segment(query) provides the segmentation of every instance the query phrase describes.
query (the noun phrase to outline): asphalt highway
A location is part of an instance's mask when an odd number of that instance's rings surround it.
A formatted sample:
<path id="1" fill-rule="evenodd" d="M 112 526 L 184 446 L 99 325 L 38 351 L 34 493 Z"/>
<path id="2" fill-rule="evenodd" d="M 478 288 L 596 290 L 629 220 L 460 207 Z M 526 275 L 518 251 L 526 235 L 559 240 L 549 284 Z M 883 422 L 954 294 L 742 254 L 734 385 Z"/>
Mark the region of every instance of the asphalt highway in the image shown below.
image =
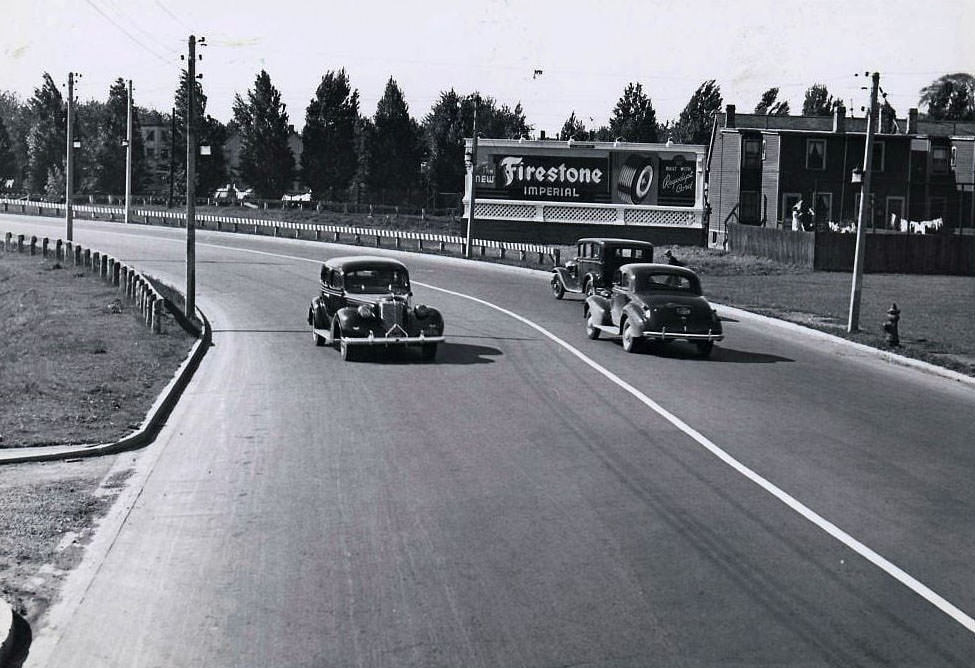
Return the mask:
<path id="1" fill-rule="evenodd" d="M 408 354 L 347 363 L 331 348 L 315 348 L 304 317 L 318 284 L 318 262 L 329 256 L 376 252 L 372 249 L 197 231 L 197 303 L 212 322 L 215 343 L 156 442 L 136 456 L 136 474 L 36 636 L 27 666 L 905 666 L 972 666 L 975 661 L 975 486 L 975 389 L 743 316 L 729 319 L 711 359 L 701 360 L 679 345 L 658 354 L 627 355 L 616 341 L 585 339 L 581 299 L 553 300 L 545 277 L 528 271 L 414 255 L 401 256 L 411 269 L 416 301 L 442 309 L 447 339 L 433 364 Z M 182 287 L 184 231 L 75 220 L 75 239 Z M 0 231 L 63 237 L 63 220 L 0 215 Z"/>

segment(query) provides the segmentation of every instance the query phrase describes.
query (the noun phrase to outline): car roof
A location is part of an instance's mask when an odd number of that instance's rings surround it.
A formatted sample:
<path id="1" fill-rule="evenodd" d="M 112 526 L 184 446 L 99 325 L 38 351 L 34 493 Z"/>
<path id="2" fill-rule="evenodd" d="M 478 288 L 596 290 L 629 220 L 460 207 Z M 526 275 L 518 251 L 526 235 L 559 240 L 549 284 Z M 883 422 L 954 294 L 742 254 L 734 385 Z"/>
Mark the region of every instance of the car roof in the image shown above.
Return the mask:
<path id="1" fill-rule="evenodd" d="M 399 269 L 406 270 L 405 265 L 400 261 L 387 257 L 364 255 L 356 256 L 343 256 L 331 258 L 325 261 L 324 265 L 331 269 L 338 269 L 344 272 L 362 268 L 375 267 L 391 267 Z"/>
<path id="2" fill-rule="evenodd" d="M 637 240 L 618 238 L 590 237 L 592 238 L 582 238 L 577 240 L 576 244 L 585 243 L 597 243 L 602 245 L 625 246 L 630 247 L 653 248 L 653 244 L 650 242 Z"/>
<path id="3" fill-rule="evenodd" d="M 687 268 L 674 265 L 658 263 L 628 263 L 620 267 L 620 271 L 626 271 L 633 274 L 654 273 L 668 273 L 674 275 L 679 275 L 689 277 L 698 278 L 697 274 L 692 270 Z"/>

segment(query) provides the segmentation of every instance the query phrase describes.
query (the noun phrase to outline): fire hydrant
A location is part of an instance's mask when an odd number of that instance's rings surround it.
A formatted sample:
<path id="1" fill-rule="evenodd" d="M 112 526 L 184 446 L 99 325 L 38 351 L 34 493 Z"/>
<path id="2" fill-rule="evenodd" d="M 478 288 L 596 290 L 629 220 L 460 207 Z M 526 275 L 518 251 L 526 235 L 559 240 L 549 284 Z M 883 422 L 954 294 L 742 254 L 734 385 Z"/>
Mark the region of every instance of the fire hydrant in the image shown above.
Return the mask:
<path id="1" fill-rule="evenodd" d="M 886 341 L 889 346 L 894 347 L 899 347 L 899 335 L 898 326 L 900 315 L 900 311 L 894 302 L 891 307 L 887 312 L 887 321 L 883 325 L 883 329 L 886 334 Z"/>

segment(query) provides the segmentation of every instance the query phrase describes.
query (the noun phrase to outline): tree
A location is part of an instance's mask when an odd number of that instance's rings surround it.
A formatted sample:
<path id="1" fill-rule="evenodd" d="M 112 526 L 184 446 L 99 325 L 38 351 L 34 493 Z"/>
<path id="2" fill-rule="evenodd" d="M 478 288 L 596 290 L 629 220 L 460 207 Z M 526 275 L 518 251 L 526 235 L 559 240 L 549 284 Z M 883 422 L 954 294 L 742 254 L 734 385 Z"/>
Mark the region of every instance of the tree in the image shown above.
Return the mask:
<path id="1" fill-rule="evenodd" d="M 210 146 L 210 155 L 197 154 L 196 165 L 196 188 L 198 193 L 207 194 L 226 183 L 227 177 L 226 159 L 223 148 L 228 136 L 228 128 L 217 120 L 206 114 L 207 97 L 204 93 L 201 82 L 197 79 L 194 83 L 193 122 L 197 146 Z M 186 170 L 186 131 L 187 103 L 187 84 L 188 72 L 184 68 L 181 72 L 179 85 L 174 95 L 175 129 L 172 140 L 174 149 L 172 158 L 174 163 L 174 192 L 185 196 Z"/>
<path id="2" fill-rule="evenodd" d="M 2 117 L 0 117 L 0 190 L 4 189 L 4 181 L 15 177 L 17 170 L 17 163 L 12 149 L 9 135 Z"/>
<path id="3" fill-rule="evenodd" d="M 959 120 L 966 121 L 975 120 L 975 77 L 966 73 L 944 74 L 920 90 L 919 107 L 927 109 L 927 115 L 933 120 Z"/>
<path id="4" fill-rule="evenodd" d="M 45 72 L 43 76 L 43 84 L 34 90 L 34 96 L 28 101 L 32 122 L 28 134 L 27 145 L 28 153 L 27 186 L 31 192 L 43 192 L 48 182 L 49 174 L 54 167 L 63 170 L 66 147 L 66 107 L 60 91 L 49 74 Z"/>
<path id="5" fill-rule="evenodd" d="M 711 133 L 717 113 L 721 110 L 722 98 L 719 87 L 714 80 L 709 80 L 702 83 L 692 96 L 679 117 L 673 131 L 673 139 L 679 143 L 700 144 L 706 144 L 710 142 Z"/>
<path id="6" fill-rule="evenodd" d="M 331 198 L 348 188 L 355 174 L 357 166 L 356 137 L 356 126 L 359 120 L 359 95 L 357 90 L 352 91 L 346 71 L 342 69 L 337 72 L 330 71 L 325 74 L 306 110 L 305 126 L 302 132 L 303 148 L 301 159 L 301 172 L 304 183 L 309 186 L 317 197 L 327 196 Z"/>
<path id="7" fill-rule="evenodd" d="M 757 114 L 774 116 L 783 115 L 789 115 L 790 111 L 789 101 L 778 101 L 779 87 L 773 87 L 763 92 L 760 102 L 755 106 L 754 113 Z"/>
<path id="8" fill-rule="evenodd" d="M 127 137 L 128 90 L 125 81 L 119 77 L 110 87 L 108 100 L 96 113 L 94 132 L 92 136 L 94 147 L 92 170 L 93 190 L 117 195 L 125 193 L 126 151 L 121 142 Z M 144 153 L 137 109 L 133 107 L 133 168 L 132 191 L 138 193 L 144 174 Z"/>
<path id="9" fill-rule="evenodd" d="M 16 93 L 8 91 L 0 91 L 0 119 L 6 127 L 10 149 L 15 165 L 6 177 L 20 182 L 25 178 L 28 162 L 27 139 L 32 121 L 28 106 L 22 102 Z"/>
<path id="10" fill-rule="evenodd" d="M 815 84 L 806 90 L 805 95 L 802 112 L 804 116 L 830 116 L 833 112 L 833 108 L 837 103 L 829 93 L 825 85 Z"/>
<path id="11" fill-rule="evenodd" d="M 240 164 L 240 173 L 243 180 L 252 187 L 260 198 L 278 198 L 288 190 L 292 184 L 295 161 L 288 143 L 289 133 L 288 116 L 278 90 L 273 86 L 267 72 L 263 70 L 256 77 L 254 88 L 248 91 L 246 103 L 237 93 L 233 107 L 234 120 L 241 135 Z"/>
<path id="12" fill-rule="evenodd" d="M 400 89 L 394 79 L 389 77 L 383 96 L 379 101 L 373 121 L 375 129 L 371 146 L 371 156 L 367 182 L 372 192 L 392 191 L 400 197 L 407 195 L 419 184 L 421 158 L 424 152 L 421 142 L 422 137 L 419 126 L 409 114 L 408 106 Z"/>
<path id="13" fill-rule="evenodd" d="M 462 97 L 452 90 L 443 92 L 424 120 L 423 127 L 427 144 L 427 175 L 429 188 L 436 193 L 461 193 L 464 188 L 465 169 L 464 158 L 464 139 L 473 136 L 474 117 L 476 108 L 478 134 L 483 137 L 498 138 L 520 138 L 529 136 L 532 128 L 527 122 L 520 102 L 513 109 L 503 103 L 500 108 L 494 98 L 475 92 Z"/>
<path id="14" fill-rule="evenodd" d="M 625 89 L 623 95 L 616 104 L 610 122 L 610 129 L 614 137 L 630 142 L 656 142 L 658 138 L 658 131 L 655 111 L 649 98 L 644 92 L 640 83 L 629 83 Z"/>
<path id="15" fill-rule="evenodd" d="M 559 134 L 558 139 L 562 141 L 573 140 L 586 140 L 590 136 L 583 122 L 578 119 L 573 111 L 565 122 Z"/>

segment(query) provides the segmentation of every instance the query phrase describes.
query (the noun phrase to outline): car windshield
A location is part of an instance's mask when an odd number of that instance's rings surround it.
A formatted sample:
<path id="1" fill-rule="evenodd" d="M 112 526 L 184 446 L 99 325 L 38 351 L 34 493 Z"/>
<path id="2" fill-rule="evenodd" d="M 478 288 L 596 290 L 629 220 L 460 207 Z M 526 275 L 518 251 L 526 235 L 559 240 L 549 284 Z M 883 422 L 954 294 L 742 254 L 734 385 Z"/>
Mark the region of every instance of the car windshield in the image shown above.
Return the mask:
<path id="1" fill-rule="evenodd" d="M 376 267 L 372 268 L 362 268 L 346 272 L 344 278 L 344 285 L 347 292 L 359 294 L 383 294 L 391 292 L 401 294 L 409 291 L 409 279 L 406 271 L 393 267 Z"/>
<path id="2" fill-rule="evenodd" d="M 669 273 L 646 273 L 635 276 L 634 289 L 639 292 L 653 290 L 684 291 L 696 293 L 694 282 L 689 277 L 677 274 Z"/>

